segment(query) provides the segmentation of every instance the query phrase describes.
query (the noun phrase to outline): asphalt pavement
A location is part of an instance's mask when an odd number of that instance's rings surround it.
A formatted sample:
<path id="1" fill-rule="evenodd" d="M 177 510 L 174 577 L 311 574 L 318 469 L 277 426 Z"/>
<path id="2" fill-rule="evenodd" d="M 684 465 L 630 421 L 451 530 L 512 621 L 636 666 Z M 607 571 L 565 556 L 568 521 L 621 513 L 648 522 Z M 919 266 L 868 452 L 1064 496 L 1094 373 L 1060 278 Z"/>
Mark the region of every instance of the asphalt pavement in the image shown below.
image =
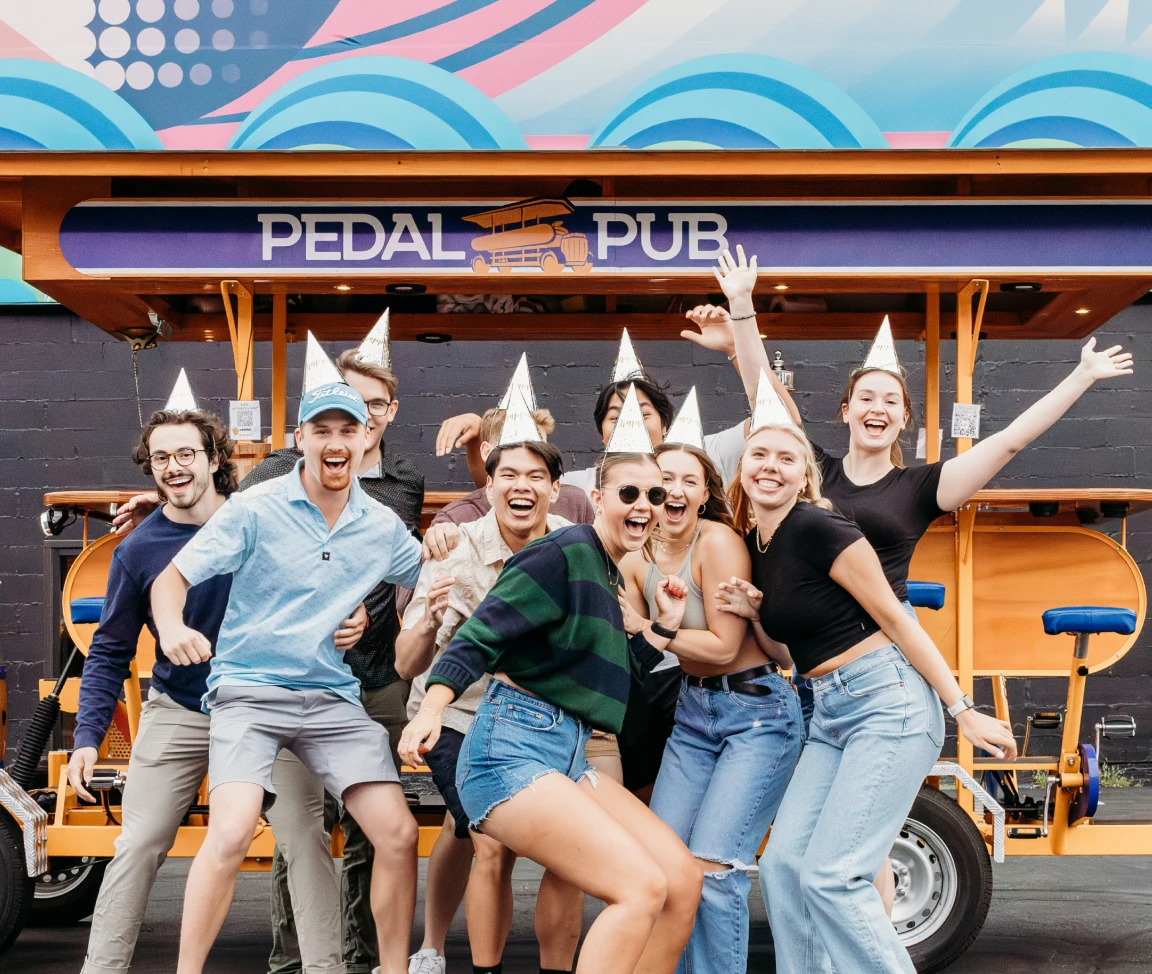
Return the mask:
<path id="1" fill-rule="evenodd" d="M 1152 970 L 1152 856 L 1097 858 L 1020 858 L 995 866 L 995 891 L 988 919 L 978 940 L 948 972 L 955 974 L 1147 974 Z M 264 974 L 270 944 L 267 873 L 247 873 L 240 875 L 235 903 L 207 966 L 208 974 Z M 170 974 L 175 968 L 181 903 L 188 862 L 175 860 L 162 867 L 141 933 L 132 970 L 136 974 Z M 2 974 L 81 971 L 88 932 L 88 923 L 65 929 L 27 929 L 0 962 Z M 520 861 L 514 874 L 515 917 L 504 965 L 505 974 L 536 974 L 537 964 L 532 918 L 540 870 L 533 863 Z M 754 879 L 749 972 L 767 974 L 775 970 L 763 905 Z M 1106 790 L 1102 818 L 1152 818 L 1152 789 Z M 471 970 L 462 910 L 453 925 L 448 944 L 448 974 L 466 974 Z M 421 862 L 421 895 L 413 944 L 420 946 L 424 866 Z M 585 910 L 585 926 L 593 921 L 600 904 L 588 900 Z"/>

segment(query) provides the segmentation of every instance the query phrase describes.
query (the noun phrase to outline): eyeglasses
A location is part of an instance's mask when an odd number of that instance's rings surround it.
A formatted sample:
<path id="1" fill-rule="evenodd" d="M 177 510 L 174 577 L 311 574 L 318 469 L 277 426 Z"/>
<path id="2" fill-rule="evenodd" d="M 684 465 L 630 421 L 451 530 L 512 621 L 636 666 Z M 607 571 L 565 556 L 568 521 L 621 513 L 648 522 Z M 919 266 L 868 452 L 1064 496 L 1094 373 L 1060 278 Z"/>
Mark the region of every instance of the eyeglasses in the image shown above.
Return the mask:
<path id="1" fill-rule="evenodd" d="M 391 399 L 374 399 L 366 402 L 367 409 L 370 415 L 380 417 L 387 415 L 389 409 L 393 402 Z"/>
<path id="2" fill-rule="evenodd" d="M 174 458 L 179 466 L 188 467 L 193 463 L 198 453 L 209 453 L 204 449 L 183 448 L 171 454 L 160 452 L 149 454 L 148 460 L 151 467 L 162 470 L 168 467 L 170 460 Z"/>
<path id="3" fill-rule="evenodd" d="M 622 485 L 614 487 L 618 492 L 621 501 L 626 504 L 633 504 L 640 498 L 641 488 L 633 485 Z M 647 499 L 654 506 L 661 506 L 665 503 L 668 496 L 667 488 L 661 487 L 651 487 L 646 490 Z"/>

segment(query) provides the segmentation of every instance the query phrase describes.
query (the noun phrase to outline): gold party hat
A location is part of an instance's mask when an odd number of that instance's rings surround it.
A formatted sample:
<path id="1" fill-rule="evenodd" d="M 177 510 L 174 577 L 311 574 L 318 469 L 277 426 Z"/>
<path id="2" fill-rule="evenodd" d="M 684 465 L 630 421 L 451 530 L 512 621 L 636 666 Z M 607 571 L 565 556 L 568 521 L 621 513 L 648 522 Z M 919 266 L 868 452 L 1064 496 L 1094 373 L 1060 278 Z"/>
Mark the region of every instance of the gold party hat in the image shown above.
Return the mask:
<path id="1" fill-rule="evenodd" d="M 866 359 L 859 371 L 872 371 L 876 370 L 889 372 L 899 376 L 903 375 L 897 356 L 888 316 L 885 316 L 881 326 L 873 342 Z"/>
<path id="2" fill-rule="evenodd" d="M 678 443 L 704 449 L 702 427 L 697 398 L 696 388 L 692 387 L 664 439 L 664 443 Z"/>
<path id="3" fill-rule="evenodd" d="M 508 386 L 498 406 L 499 409 L 508 409 L 512 398 L 513 389 L 519 388 L 525 402 L 530 410 L 534 410 L 538 407 L 531 381 L 526 353 L 523 352 Z"/>
<path id="4" fill-rule="evenodd" d="M 164 411 L 196 411 L 198 407 L 190 386 L 185 369 L 182 367 L 167 402 L 164 407 Z"/>
<path id="5" fill-rule="evenodd" d="M 499 437 L 498 446 L 527 442 L 537 442 L 543 440 L 528 404 L 525 400 L 522 388 L 516 385 L 511 385 L 506 396 L 507 405 L 499 407 L 506 410 L 504 420 Z"/>
<path id="6" fill-rule="evenodd" d="M 307 334 L 306 354 L 302 395 L 319 386 L 334 382 L 343 384 L 344 378 L 310 331 Z"/>
<path id="7" fill-rule="evenodd" d="M 630 385 L 618 416 L 615 426 L 605 449 L 605 454 L 624 453 L 653 454 L 652 444 L 637 397 L 634 385 Z"/>
<path id="8" fill-rule="evenodd" d="M 761 370 L 758 382 L 756 400 L 749 435 L 766 426 L 795 425 L 794 419 L 766 373 Z"/>
<path id="9" fill-rule="evenodd" d="M 612 376 L 612 384 L 618 383 L 644 377 L 645 373 L 636 353 L 626 328 L 624 328 Z"/>
<path id="10" fill-rule="evenodd" d="M 389 325 L 390 309 L 385 309 L 368 334 L 358 347 L 356 352 L 355 359 L 366 364 L 391 369 Z"/>

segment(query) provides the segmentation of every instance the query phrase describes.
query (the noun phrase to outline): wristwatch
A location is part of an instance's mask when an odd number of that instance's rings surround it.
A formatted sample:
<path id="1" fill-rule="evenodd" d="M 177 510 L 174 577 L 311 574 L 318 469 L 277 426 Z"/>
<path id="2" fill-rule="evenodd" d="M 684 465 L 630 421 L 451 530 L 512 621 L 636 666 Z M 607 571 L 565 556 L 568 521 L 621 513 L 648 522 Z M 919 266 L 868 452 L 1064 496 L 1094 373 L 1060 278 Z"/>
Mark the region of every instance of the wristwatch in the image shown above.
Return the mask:
<path id="1" fill-rule="evenodd" d="M 975 709 L 975 705 L 973 699 L 965 693 L 958 702 L 946 709 L 949 716 L 954 718 L 966 710 L 971 709 Z"/>
<path id="2" fill-rule="evenodd" d="M 676 637 L 678 630 L 671 630 L 664 627 L 656 621 L 650 623 L 653 634 L 671 640 Z"/>

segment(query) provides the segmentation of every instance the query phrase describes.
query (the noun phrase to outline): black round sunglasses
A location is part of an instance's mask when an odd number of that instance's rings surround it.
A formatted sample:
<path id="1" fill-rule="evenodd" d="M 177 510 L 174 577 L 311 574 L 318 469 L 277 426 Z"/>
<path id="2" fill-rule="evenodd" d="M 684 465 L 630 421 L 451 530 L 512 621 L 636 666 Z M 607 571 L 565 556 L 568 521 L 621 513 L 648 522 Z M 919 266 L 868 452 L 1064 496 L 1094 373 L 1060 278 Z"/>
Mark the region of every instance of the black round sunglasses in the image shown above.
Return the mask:
<path id="1" fill-rule="evenodd" d="M 633 485 L 621 485 L 615 487 L 619 494 L 620 500 L 626 504 L 633 504 L 640 498 L 641 488 Z M 666 501 L 668 494 L 667 489 L 661 486 L 647 488 L 646 494 L 649 501 L 653 506 L 662 506 Z"/>

